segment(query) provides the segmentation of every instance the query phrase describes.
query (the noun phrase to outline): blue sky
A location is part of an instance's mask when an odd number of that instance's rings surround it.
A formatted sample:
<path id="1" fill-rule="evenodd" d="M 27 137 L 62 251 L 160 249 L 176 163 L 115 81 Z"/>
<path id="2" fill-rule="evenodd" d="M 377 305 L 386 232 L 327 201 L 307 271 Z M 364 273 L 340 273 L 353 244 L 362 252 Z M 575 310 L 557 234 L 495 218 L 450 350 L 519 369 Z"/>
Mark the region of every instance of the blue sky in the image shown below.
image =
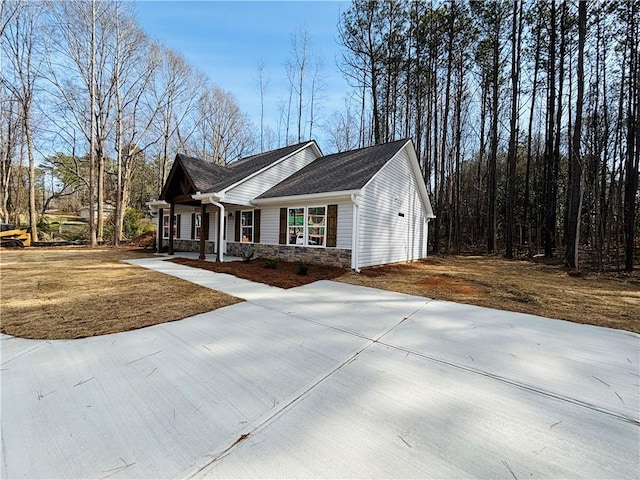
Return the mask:
<path id="1" fill-rule="evenodd" d="M 260 119 L 260 102 L 257 86 L 258 58 L 264 61 L 264 76 L 268 82 L 265 100 L 265 123 L 277 130 L 278 102 L 289 95 L 285 70 L 285 62 L 292 57 L 291 36 L 296 31 L 305 27 L 311 39 L 311 49 L 323 56 L 326 81 L 324 105 L 321 113 L 326 117 L 336 110 L 343 109 L 345 95 L 350 89 L 336 66 L 341 50 L 337 40 L 337 25 L 341 12 L 349 8 L 349 2 L 341 1 L 139 1 L 135 4 L 140 24 L 151 37 L 160 41 L 169 48 L 180 51 L 191 64 L 208 74 L 213 83 L 233 94 L 242 109 L 258 128 Z M 322 147 L 322 138 L 314 133 Z"/>

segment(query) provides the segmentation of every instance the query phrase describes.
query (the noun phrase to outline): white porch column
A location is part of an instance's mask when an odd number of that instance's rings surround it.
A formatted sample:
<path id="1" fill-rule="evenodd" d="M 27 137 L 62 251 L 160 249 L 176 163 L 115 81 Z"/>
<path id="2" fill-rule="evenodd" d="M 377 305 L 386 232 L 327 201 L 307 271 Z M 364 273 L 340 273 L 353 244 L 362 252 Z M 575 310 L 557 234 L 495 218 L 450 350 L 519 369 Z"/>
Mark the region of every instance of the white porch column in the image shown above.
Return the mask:
<path id="1" fill-rule="evenodd" d="M 222 204 L 218 204 L 219 208 L 219 217 L 218 240 L 218 262 L 223 262 L 224 261 L 223 257 L 224 253 L 224 231 L 225 209 Z"/>

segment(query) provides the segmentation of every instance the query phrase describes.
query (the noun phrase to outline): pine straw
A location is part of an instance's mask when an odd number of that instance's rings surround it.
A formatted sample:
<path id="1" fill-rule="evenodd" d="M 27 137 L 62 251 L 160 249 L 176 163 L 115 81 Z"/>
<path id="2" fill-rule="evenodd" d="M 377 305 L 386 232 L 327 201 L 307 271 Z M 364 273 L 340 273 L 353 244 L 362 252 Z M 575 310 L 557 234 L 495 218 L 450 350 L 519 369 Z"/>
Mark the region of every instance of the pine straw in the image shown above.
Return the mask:
<path id="1" fill-rule="evenodd" d="M 175 258 L 169 261 L 183 265 L 199 268 L 214 272 L 231 274 L 237 277 L 286 289 L 300 286 L 320 280 L 330 280 L 341 276 L 347 271 L 343 268 L 325 265 L 307 264 L 308 268 L 306 276 L 298 274 L 298 263 L 281 261 L 277 262 L 276 268 L 266 268 L 266 259 L 256 259 L 244 262 L 232 262 L 220 263 L 182 258 Z"/>
<path id="2" fill-rule="evenodd" d="M 0 332 L 19 337 L 38 339 L 71 339 L 120 332 L 181 319 L 236 303 L 242 300 L 170 276 L 121 262 L 122 259 L 147 256 L 140 251 L 129 249 L 95 249 L 77 248 L 30 248 L 17 250 L 1 249 L 0 297 L 1 317 Z"/>
<path id="3" fill-rule="evenodd" d="M 343 282 L 439 299 L 470 304 L 619 329 L 640 333 L 640 272 L 611 274 L 596 273 L 582 271 L 580 275 L 573 275 L 560 265 L 519 260 L 509 260 L 495 256 L 432 256 L 424 261 L 363 269 L 360 275 L 350 272 L 339 279 Z"/>

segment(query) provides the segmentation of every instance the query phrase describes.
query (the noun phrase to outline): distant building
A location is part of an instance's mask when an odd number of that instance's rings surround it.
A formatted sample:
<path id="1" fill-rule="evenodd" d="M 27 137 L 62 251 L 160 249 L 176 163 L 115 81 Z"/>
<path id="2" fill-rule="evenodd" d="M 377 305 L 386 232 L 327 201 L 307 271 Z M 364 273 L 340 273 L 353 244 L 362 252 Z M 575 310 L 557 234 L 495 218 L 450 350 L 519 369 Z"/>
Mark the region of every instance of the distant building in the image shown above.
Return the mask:
<path id="1" fill-rule="evenodd" d="M 90 206 L 84 206 L 79 209 L 79 215 L 81 219 L 89 221 L 90 216 Z M 103 210 L 105 219 L 113 215 L 115 211 L 115 207 L 110 204 L 103 204 Z M 98 218 L 98 207 L 97 203 L 94 207 L 94 219 L 97 220 Z"/>

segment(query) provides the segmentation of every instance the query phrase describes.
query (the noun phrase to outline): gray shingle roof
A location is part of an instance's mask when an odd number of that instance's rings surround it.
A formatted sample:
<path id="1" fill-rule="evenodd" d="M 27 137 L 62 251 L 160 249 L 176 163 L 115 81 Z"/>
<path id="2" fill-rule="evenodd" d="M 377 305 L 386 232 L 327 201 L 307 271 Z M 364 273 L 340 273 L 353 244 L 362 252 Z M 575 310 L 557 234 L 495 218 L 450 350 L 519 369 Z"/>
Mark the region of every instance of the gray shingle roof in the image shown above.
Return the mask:
<path id="1" fill-rule="evenodd" d="M 228 172 L 223 180 L 222 178 L 215 186 L 215 191 L 219 191 L 226 188 L 282 158 L 293 153 L 312 141 L 307 141 L 301 143 L 258 154 L 241 159 L 228 165 L 226 168 Z"/>
<path id="2" fill-rule="evenodd" d="M 213 164 L 198 158 L 192 157 L 182 154 L 177 154 L 175 162 L 180 162 L 185 172 L 195 186 L 196 191 L 205 192 L 214 191 L 213 188 L 216 184 L 221 182 L 225 175 L 227 169 L 222 166 Z"/>
<path id="3" fill-rule="evenodd" d="M 243 158 L 226 166 L 222 166 L 182 154 L 176 155 L 176 160 L 181 163 L 186 174 L 194 185 L 197 191 L 204 193 L 217 192 L 226 188 L 282 158 L 311 143 L 308 141 L 297 144 L 258 154 Z"/>
<path id="4" fill-rule="evenodd" d="M 330 155 L 318 158 L 302 169 L 265 192 L 257 198 L 266 198 L 283 197 L 339 191 L 356 190 L 361 188 L 407 143 L 408 139 L 401 140 L 365 148 Z"/>

